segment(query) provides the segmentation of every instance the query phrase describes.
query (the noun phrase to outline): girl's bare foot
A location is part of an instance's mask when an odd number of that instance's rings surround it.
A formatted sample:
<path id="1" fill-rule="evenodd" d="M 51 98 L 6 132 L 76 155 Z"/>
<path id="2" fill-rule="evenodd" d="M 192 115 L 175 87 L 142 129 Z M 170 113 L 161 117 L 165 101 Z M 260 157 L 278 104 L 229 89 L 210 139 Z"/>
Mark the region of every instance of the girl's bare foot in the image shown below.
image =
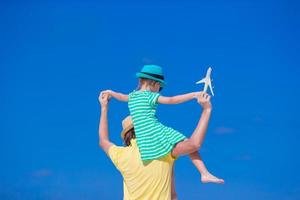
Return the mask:
<path id="1" fill-rule="evenodd" d="M 202 175 L 201 178 L 201 182 L 203 183 L 207 183 L 211 182 L 212 183 L 223 184 L 224 182 L 224 180 L 222 179 L 220 179 L 214 176 L 208 172 L 207 173 Z"/>

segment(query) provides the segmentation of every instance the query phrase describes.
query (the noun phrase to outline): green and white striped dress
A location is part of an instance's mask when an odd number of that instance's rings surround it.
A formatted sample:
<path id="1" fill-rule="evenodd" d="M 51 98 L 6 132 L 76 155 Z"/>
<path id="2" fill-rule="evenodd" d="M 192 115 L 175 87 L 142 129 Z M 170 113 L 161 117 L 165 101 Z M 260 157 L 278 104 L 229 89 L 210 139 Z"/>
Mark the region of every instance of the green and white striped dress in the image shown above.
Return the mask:
<path id="1" fill-rule="evenodd" d="M 133 123 L 138 147 L 143 161 L 147 161 L 157 159 L 166 155 L 173 149 L 174 145 L 186 138 L 184 135 L 177 131 L 160 123 L 155 115 L 158 102 L 159 93 L 152 92 L 147 90 L 142 91 L 134 91 L 129 94 L 129 98 L 128 105 L 130 113 Z"/>

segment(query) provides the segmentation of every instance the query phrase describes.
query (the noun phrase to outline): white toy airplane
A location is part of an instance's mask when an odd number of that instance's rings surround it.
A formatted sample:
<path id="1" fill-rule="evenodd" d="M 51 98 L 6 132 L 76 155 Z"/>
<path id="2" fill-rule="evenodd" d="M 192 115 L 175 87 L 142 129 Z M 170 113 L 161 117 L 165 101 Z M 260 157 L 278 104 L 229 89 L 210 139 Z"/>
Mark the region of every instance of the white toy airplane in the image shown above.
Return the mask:
<path id="1" fill-rule="evenodd" d="M 213 89 L 211 88 L 213 88 L 211 84 L 211 79 L 210 77 L 212 69 L 213 68 L 209 67 L 206 74 L 206 77 L 201 80 L 197 82 L 196 83 L 196 84 L 205 83 L 204 88 L 204 90 L 202 91 L 206 92 L 209 85 L 209 87 L 211 92 L 214 97 Z"/>

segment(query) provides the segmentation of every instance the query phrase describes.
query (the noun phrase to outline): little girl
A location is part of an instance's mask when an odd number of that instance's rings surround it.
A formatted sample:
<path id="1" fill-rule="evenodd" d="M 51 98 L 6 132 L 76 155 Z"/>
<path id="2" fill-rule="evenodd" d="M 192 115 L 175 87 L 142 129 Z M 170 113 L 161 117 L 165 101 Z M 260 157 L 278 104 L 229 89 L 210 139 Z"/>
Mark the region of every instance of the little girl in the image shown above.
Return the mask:
<path id="1" fill-rule="evenodd" d="M 150 161 L 164 156 L 171 152 L 175 145 L 185 140 L 186 138 L 183 134 L 171 128 L 166 126 L 159 122 L 155 114 L 158 103 L 165 104 L 176 104 L 188 101 L 198 97 L 199 95 L 204 93 L 196 92 L 169 97 L 160 96 L 159 92 L 165 85 L 164 78 L 161 67 L 154 65 L 145 65 L 140 72 L 135 75 L 139 78 L 139 84 L 137 89 L 127 95 L 109 90 L 104 91 L 104 93 L 108 93 L 111 98 L 111 96 L 121 101 L 128 102 L 128 106 L 135 130 L 135 134 L 137 139 L 137 144 L 143 161 Z M 201 174 L 201 181 L 204 183 L 210 182 L 217 183 L 224 183 L 224 180 L 218 178 L 209 173 L 204 164 L 198 152 L 190 153 L 191 160 L 196 159 L 201 161 L 199 162 L 193 162 Z"/>

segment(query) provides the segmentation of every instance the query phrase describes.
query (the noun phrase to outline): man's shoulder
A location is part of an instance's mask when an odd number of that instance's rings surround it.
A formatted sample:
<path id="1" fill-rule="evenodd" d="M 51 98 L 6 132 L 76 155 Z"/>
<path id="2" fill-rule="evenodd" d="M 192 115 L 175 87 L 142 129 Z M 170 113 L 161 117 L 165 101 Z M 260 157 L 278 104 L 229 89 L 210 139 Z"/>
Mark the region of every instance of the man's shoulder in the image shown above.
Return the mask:
<path id="1" fill-rule="evenodd" d="M 121 146 L 114 144 L 108 149 L 108 154 L 112 153 L 111 152 L 121 151 L 126 147 L 122 146 Z"/>
<path id="2" fill-rule="evenodd" d="M 129 150 L 133 147 L 131 146 L 121 146 L 114 144 L 108 149 L 108 155 L 111 155 L 113 153 L 118 153 L 118 154 L 127 152 Z"/>
<path id="3" fill-rule="evenodd" d="M 114 144 L 114 145 L 111 146 L 108 150 L 107 154 L 108 156 L 116 167 L 119 165 L 119 158 L 122 157 L 122 154 L 124 147 L 120 146 L 118 146 Z"/>

